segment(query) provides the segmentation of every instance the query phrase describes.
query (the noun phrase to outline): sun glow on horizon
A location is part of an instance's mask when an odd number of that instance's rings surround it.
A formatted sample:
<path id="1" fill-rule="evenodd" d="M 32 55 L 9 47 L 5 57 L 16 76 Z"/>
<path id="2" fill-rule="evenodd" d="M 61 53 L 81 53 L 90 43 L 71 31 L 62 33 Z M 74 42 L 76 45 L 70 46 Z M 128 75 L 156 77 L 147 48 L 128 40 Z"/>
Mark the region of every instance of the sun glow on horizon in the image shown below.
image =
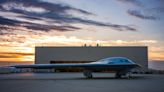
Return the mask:
<path id="1" fill-rule="evenodd" d="M 20 45 L 15 46 L 17 47 L 11 46 L 9 45 L 13 43 L 5 44 L 5 46 L 2 46 L 0 48 L 1 52 L 0 53 L 0 61 L 9 61 L 13 62 L 18 61 L 18 62 L 27 61 L 33 61 L 34 63 L 35 47 L 36 46 L 84 46 L 84 44 L 90 45 L 92 46 L 96 46 L 98 43 L 101 46 L 148 46 L 148 49 L 150 45 L 149 54 L 149 60 L 164 60 L 164 56 L 163 58 L 164 53 L 156 52 L 155 54 L 154 51 L 159 51 L 159 49 L 157 48 L 153 48 L 150 46 L 157 43 L 157 41 L 153 40 L 142 40 L 134 41 L 116 40 L 104 40 L 84 39 L 78 38 L 74 36 L 70 37 L 62 36 L 51 36 L 43 35 L 39 37 L 34 35 L 35 36 L 27 37 L 28 38 L 24 41 L 27 43 L 19 43 Z M 14 42 L 13 42 L 14 44 L 16 43 Z M 0 44 L 2 45 L 2 43 Z"/>

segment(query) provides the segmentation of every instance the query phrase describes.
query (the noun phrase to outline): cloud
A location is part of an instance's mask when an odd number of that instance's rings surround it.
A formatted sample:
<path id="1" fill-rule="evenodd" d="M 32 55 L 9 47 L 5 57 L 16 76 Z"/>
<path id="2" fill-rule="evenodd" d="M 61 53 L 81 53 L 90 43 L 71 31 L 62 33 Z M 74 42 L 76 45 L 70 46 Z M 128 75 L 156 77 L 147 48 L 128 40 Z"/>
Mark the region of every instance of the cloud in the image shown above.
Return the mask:
<path id="1" fill-rule="evenodd" d="M 12 52 L 14 53 L 6 52 L 0 52 L 0 58 L 19 58 L 25 56 L 33 56 L 35 54 L 33 53 L 22 53 Z"/>
<path id="2" fill-rule="evenodd" d="M 127 25 L 122 25 L 109 23 L 105 23 L 92 20 L 84 19 L 80 17 L 77 17 L 73 15 L 70 15 L 72 14 L 67 12 L 70 11 L 68 12 L 75 11 L 76 11 L 87 16 L 89 16 L 96 15 L 92 13 L 81 9 L 75 8 L 65 4 L 57 3 L 51 3 L 43 1 L 37 0 L 1 0 L 0 3 L 0 11 L 5 12 L 10 12 L 18 14 L 20 14 L 13 17 L 8 17 L 2 14 L 1 13 L 0 20 L 2 20 L 0 23 L 0 24 L 5 25 L 16 25 L 24 27 L 28 29 L 39 30 L 48 31 L 52 30 L 63 31 L 72 31 L 80 29 L 82 29 L 81 27 L 71 26 L 71 24 L 79 23 L 88 25 L 92 25 L 96 26 L 113 28 L 114 29 L 120 31 L 136 31 L 137 29 Z M 39 23 L 35 23 L 32 21 L 39 21 L 37 20 L 47 22 L 46 24 Z M 51 22 L 47 21 L 45 20 L 51 20 Z"/>
<path id="3" fill-rule="evenodd" d="M 15 25 L 22 22 L 20 22 L 20 21 L 8 19 L 6 18 L 0 17 L 0 24 L 3 25 Z"/>
<path id="4" fill-rule="evenodd" d="M 6 55 L 0 54 L 0 58 L 19 58 L 19 56 L 14 56 L 16 55 L 12 56 L 14 55 Z"/>
<path id="5" fill-rule="evenodd" d="M 52 26 L 40 24 L 31 23 L 23 26 L 29 29 L 36 30 L 50 31 L 51 29 L 61 31 L 70 31 L 79 29 L 81 28 L 71 26 L 67 25 L 69 26 L 56 26 L 54 25 Z"/>
<path id="6" fill-rule="evenodd" d="M 34 23 L 24 22 L 16 20 L 9 19 L 1 17 L 0 18 L 0 24 L 3 25 L 17 26 L 21 26 L 23 23 L 23 27 L 26 27 L 27 29 L 40 30 L 48 31 L 52 29 L 62 31 L 68 31 L 80 29 L 80 28 L 67 25 L 68 26 L 63 25 L 65 26 L 61 26 L 49 25 L 38 24 Z M 0 29 L 4 29 L 6 27 L 2 26 L 4 27 L 0 26 Z M 1 36 L 2 35 L 2 31 L 0 31 Z M 6 29 L 8 29 L 7 26 Z"/>
<path id="7" fill-rule="evenodd" d="M 149 20 L 159 20 L 162 16 L 163 18 L 164 8 L 163 4 L 164 4 L 163 0 L 117 0 L 124 3 L 125 4 L 129 4 L 129 3 L 133 5 L 133 7 L 129 7 L 129 10 L 128 8 L 127 13 L 131 16 L 133 16 L 140 19 Z"/>
<path id="8" fill-rule="evenodd" d="M 143 3 L 138 0 L 117 0 L 124 3 L 128 3 L 136 6 L 143 6 Z"/>
<path id="9" fill-rule="evenodd" d="M 2 52 L 4 53 L 0 53 L 1 54 L 7 54 L 20 55 L 26 55 L 24 56 L 29 55 L 34 55 L 34 53 L 24 53 L 14 52 L 10 53 L 12 52 Z"/>
<path id="10" fill-rule="evenodd" d="M 158 17 L 151 15 L 144 15 L 141 11 L 135 10 L 128 10 L 127 12 L 128 14 L 137 18 L 151 20 L 155 20 L 160 19 Z"/>
<path id="11" fill-rule="evenodd" d="M 24 4 L 23 3 L 19 3 L 19 4 L 12 2 L 8 2 L 10 3 L 6 3 L 2 5 L 2 9 L 10 11 L 11 10 L 15 11 L 14 10 L 16 11 L 14 12 L 20 12 L 21 11 L 35 13 L 42 13 L 49 12 L 44 9 L 44 8 L 32 6 L 27 6 L 29 7 L 24 6 Z"/>

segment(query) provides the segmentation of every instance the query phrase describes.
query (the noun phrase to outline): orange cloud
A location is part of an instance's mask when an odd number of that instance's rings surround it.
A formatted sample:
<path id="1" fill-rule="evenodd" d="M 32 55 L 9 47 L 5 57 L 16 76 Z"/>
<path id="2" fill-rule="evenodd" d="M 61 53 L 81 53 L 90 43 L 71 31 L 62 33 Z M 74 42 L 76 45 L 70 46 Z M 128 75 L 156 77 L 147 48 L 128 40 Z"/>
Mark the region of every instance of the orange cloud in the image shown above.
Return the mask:
<path id="1" fill-rule="evenodd" d="M 33 61 L 34 59 L 33 58 L 34 54 L 32 53 L 25 53 L 27 52 L 22 53 L 14 52 L 16 53 L 10 52 L 0 52 L 0 61 L 12 61 L 10 62 L 15 61 L 13 62 L 18 61 Z"/>

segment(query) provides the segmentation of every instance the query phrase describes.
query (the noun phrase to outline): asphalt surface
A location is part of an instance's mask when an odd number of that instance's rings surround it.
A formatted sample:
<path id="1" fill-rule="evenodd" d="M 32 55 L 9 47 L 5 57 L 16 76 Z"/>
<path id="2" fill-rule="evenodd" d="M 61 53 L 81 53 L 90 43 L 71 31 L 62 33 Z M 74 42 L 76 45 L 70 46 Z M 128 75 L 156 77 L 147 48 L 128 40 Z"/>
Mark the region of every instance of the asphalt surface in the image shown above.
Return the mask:
<path id="1" fill-rule="evenodd" d="M 95 73 L 93 74 L 94 78 L 92 79 L 86 79 L 83 75 L 82 73 L 23 73 L 19 74 L 0 74 L 0 92 L 164 92 L 164 75 L 150 74 L 133 74 L 133 77 L 130 79 L 124 78 L 120 79 L 116 79 L 114 78 L 114 74 L 104 73 Z"/>

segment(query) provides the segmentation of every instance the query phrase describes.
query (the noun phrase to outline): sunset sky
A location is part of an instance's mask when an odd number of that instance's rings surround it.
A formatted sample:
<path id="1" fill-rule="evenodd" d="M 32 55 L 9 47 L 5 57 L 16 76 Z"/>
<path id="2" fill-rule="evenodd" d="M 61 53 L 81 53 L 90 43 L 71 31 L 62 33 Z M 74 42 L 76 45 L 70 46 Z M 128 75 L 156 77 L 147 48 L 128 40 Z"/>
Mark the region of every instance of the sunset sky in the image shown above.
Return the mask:
<path id="1" fill-rule="evenodd" d="M 85 44 L 94 46 L 98 43 L 102 46 L 148 46 L 149 52 L 149 60 L 164 60 L 164 0 L 0 0 L 0 61 L 13 62 L 34 61 L 34 54 L 35 46 L 81 46 Z"/>

